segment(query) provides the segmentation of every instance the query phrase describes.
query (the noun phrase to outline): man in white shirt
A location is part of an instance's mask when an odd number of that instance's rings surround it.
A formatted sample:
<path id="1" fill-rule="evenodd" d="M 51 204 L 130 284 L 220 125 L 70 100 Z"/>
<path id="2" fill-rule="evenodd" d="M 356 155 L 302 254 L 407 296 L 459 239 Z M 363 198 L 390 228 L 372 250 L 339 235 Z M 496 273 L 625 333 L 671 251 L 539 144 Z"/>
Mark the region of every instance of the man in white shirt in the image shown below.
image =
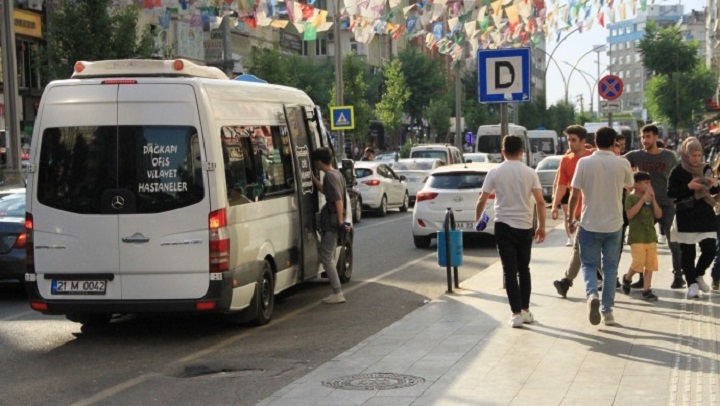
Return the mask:
<path id="1" fill-rule="evenodd" d="M 632 187 L 634 183 L 633 176 L 629 162 L 625 159 L 619 159 L 612 150 L 617 132 L 610 127 L 602 127 L 596 131 L 596 145 L 598 149 L 591 156 L 580 159 L 571 184 L 572 188 L 569 213 L 570 230 L 574 231 L 577 225 L 575 219 L 575 211 L 582 191 L 582 208 L 580 226 L 577 236 L 580 248 L 580 257 L 588 301 L 590 324 L 597 325 L 601 320 L 600 309 L 602 313 L 602 320 L 606 326 L 615 324 L 613 310 L 619 254 L 622 247 L 622 235 L 623 216 L 622 197 L 623 189 Z M 601 261 L 603 270 L 602 309 L 598 297 L 597 269 Z"/>
<path id="2" fill-rule="evenodd" d="M 522 327 L 523 323 L 530 323 L 535 319 L 529 309 L 531 289 L 531 280 L 529 267 L 533 235 L 533 206 L 531 195 L 535 199 L 538 221 L 535 240 L 539 243 L 545 240 L 545 204 L 539 179 L 536 172 L 521 162 L 523 152 L 523 141 L 519 136 L 507 135 L 502 140 L 502 151 L 505 161 L 498 167 L 489 171 L 485 179 L 476 207 L 476 221 L 480 220 L 488 198 L 492 193 L 496 193 L 495 206 L 495 240 L 502 263 L 506 290 L 512 313 L 510 325 L 516 328 Z"/>

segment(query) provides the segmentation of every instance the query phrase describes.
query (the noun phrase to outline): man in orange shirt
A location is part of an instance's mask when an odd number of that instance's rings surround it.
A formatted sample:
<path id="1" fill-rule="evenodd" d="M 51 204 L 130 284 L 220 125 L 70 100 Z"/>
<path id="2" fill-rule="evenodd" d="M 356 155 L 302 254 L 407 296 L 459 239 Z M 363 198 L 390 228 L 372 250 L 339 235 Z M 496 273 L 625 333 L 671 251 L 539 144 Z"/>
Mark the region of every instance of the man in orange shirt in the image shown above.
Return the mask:
<path id="1" fill-rule="evenodd" d="M 579 160 L 584 157 L 591 155 L 591 151 L 585 148 L 585 141 L 587 134 L 586 129 L 579 125 L 571 125 L 564 130 L 568 143 L 570 151 L 562 157 L 558 170 L 558 183 L 554 195 L 551 213 L 552 219 L 556 220 L 562 199 L 571 183 Z M 553 283 L 559 295 L 566 298 L 567 292 L 572 285 L 572 281 L 576 278 L 580 270 L 581 265 L 579 253 L 579 246 L 576 232 L 574 238 L 572 255 L 569 262 L 568 267 L 563 278 L 555 281 Z M 582 204 L 581 202 L 577 205 L 577 209 L 574 217 L 579 220 L 581 214 Z M 571 216 L 566 216 L 566 220 L 570 217 Z"/>

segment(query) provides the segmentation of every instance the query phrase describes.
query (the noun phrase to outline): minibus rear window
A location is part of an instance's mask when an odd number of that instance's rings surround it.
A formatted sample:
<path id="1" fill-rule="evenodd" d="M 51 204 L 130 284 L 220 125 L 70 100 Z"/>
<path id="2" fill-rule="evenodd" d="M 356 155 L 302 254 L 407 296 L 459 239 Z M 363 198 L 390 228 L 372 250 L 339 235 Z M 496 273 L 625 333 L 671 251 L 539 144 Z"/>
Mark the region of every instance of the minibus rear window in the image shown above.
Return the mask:
<path id="1" fill-rule="evenodd" d="M 171 210 L 195 204 L 204 198 L 203 175 L 199 142 L 196 129 L 186 126 L 83 126 L 77 127 L 47 128 L 43 133 L 38 171 L 37 197 L 40 203 L 64 211 L 83 214 L 115 214 L 119 211 L 110 207 L 112 196 L 121 195 L 128 203 L 120 213 L 155 213 Z"/>

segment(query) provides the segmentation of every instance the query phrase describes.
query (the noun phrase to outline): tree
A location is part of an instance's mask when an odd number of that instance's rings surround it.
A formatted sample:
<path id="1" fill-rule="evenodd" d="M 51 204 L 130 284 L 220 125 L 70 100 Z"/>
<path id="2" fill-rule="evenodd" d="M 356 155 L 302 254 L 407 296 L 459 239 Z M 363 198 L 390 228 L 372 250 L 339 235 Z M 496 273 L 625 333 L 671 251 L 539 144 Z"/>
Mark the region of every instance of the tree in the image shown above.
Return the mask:
<path id="1" fill-rule="evenodd" d="M 465 127 L 475 133 L 480 125 L 491 124 L 495 124 L 499 123 L 499 117 L 495 108 L 490 104 L 479 103 L 478 98 L 478 89 L 477 72 L 469 71 L 462 76 L 462 84 L 464 91 L 464 99 L 462 103 L 463 116 L 465 119 Z"/>
<path id="2" fill-rule="evenodd" d="M 389 135 L 388 144 L 392 146 L 396 145 L 397 130 L 402 126 L 403 122 L 405 104 L 410 97 L 410 91 L 407 89 L 400 59 L 395 59 L 386 65 L 384 74 L 385 84 L 385 91 L 382 96 L 381 100 L 376 106 L 376 117 L 384 123 L 386 131 L 386 135 Z"/>
<path id="3" fill-rule="evenodd" d="M 529 102 L 520 103 L 519 108 L 519 124 L 529 129 L 534 129 L 546 125 L 547 115 L 547 111 L 545 105 L 545 100 L 543 96 L 540 99 Z"/>
<path id="4" fill-rule="evenodd" d="M 418 123 L 422 117 L 423 109 L 428 106 L 431 100 L 439 98 L 447 91 L 447 82 L 440 58 L 431 58 L 421 53 L 415 47 L 409 47 L 399 53 L 398 58 L 401 60 L 403 72 L 407 86 L 412 96 L 407 102 L 405 111 L 413 120 L 413 122 Z"/>
<path id="5" fill-rule="evenodd" d="M 369 70 L 366 62 L 353 54 L 349 54 L 343 58 L 343 105 L 354 106 L 355 129 L 350 131 L 353 141 L 362 146 L 365 142 L 365 138 L 369 129 L 369 121 L 371 117 L 371 110 L 367 98 Z M 330 106 L 335 106 L 336 100 L 336 89 L 333 83 L 331 94 Z"/>
<path id="6" fill-rule="evenodd" d="M 694 71 L 669 75 L 657 75 L 650 79 L 646 87 L 646 102 L 649 113 L 655 120 L 672 123 L 674 128 L 691 128 L 694 124 L 694 113 L 705 111 L 705 101 L 713 96 L 717 83 L 717 77 L 709 70 L 703 66 L 698 66 Z"/>
<path id="7" fill-rule="evenodd" d="M 554 130 L 559 134 L 562 134 L 566 127 L 575 123 L 575 109 L 573 104 L 562 101 L 558 101 L 555 105 L 550 106 L 547 111 L 547 115 L 546 128 Z"/>
<path id="8" fill-rule="evenodd" d="M 51 80 L 67 78 L 72 74 L 75 62 L 81 60 L 89 61 L 115 59 L 150 58 L 153 52 L 153 41 L 149 27 L 138 28 L 139 8 L 135 5 L 109 10 L 110 0 L 62 0 L 52 18 L 52 23 L 48 25 L 46 35 L 46 44 L 38 49 L 43 79 Z"/>
<path id="9" fill-rule="evenodd" d="M 699 64 L 699 58 L 697 52 L 697 43 L 684 41 L 679 28 L 673 25 L 668 27 L 660 28 L 655 21 L 648 21 L 645 29 L 645 33 L 639 44 L 640 53 L 643 59 L 643 65 L 650 71 L 660 75 L 670 75 L 676 72 L 688 72 L 693 70 Z"/>
<path id="10" fill-rule="evenodd" d="M 427 118 L 431 130 L 434 130 L 438 138 L 438 142 L 446 142 L 446 137 L 450 128 L 450 119 L 453 111 L 448 106 L 446 100 L 440 99 L 432 99 L 423 111 L 423 115 Z"/>

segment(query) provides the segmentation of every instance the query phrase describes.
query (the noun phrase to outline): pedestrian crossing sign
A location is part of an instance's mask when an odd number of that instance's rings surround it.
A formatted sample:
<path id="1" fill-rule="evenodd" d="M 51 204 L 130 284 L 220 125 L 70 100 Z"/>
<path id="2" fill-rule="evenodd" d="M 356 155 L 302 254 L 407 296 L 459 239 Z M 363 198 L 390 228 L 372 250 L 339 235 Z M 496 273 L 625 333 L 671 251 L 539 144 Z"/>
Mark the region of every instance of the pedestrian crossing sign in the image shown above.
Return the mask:
<path id="1" fill-rule="evenodd" d="M 330 107 L 332 120 L 331 125 L 331 130 L 351 130 L 355 128 L 354 111 L 354 106 L 338 106 L 336 107 Z"/>

